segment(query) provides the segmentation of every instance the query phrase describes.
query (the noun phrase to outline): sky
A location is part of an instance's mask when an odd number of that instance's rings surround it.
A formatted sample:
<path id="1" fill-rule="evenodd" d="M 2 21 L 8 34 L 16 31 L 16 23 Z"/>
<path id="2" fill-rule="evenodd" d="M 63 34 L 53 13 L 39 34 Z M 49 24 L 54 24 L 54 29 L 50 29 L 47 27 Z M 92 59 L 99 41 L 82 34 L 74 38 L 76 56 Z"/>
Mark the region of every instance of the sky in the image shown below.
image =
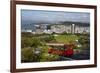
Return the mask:
<path id="1" fill-rule="evenodd" d="M 50 11 L 36 10 L 26 10 L 22 9 L 21 12 L 21 16 L 22 24 L 28 23 L 26 24 L 35 23 L 57 23 L 66 21 L 79 22 L 89 23 L 90 21 L 90 13 L 84 12 L 74 12 L 60 11 Z"/>

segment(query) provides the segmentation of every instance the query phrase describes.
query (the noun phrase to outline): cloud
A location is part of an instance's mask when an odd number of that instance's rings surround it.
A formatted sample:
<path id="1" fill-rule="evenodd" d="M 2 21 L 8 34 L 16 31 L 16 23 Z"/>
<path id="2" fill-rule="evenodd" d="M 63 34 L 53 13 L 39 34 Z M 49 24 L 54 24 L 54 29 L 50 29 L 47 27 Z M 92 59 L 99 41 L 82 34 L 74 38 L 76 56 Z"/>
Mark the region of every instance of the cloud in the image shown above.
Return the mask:
<path id="1" fill-rule="evenodd" d="M 83 22 L 85 22 L 89 23 L 90 21 L 90 14 L 85 12 L 66 12 L 62 11 L 64 12 L 58 11 L 45 11 L 41 10 L 43 11 L 37 10 L 21 10 L 21 13 L 22 21 L 26 21 L 24 20 L 28 21 L 39 22 L 43 21 L 44 22 L 54 22 L 67 21 Z"/>

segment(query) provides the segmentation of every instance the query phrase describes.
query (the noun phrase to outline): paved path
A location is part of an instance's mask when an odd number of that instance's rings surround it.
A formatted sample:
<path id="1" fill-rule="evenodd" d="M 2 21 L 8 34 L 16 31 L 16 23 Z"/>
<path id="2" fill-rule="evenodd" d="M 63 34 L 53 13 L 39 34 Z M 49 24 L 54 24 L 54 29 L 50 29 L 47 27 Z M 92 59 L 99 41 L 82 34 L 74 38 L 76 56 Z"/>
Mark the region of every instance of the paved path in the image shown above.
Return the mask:
<path id="1" fill-rule="evenodd" d="M 52 46 L 64 46 L 64 44 L 60 43 L 47 43 L 47 45 Z"/>

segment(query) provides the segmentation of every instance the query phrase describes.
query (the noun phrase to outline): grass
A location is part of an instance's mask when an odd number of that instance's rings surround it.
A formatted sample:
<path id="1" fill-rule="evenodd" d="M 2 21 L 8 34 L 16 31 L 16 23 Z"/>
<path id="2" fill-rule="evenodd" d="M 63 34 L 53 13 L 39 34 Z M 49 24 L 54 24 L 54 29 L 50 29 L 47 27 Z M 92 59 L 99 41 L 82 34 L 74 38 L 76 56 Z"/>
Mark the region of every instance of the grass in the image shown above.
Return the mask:
<path id="1" fill-rule="evenodd" d="M 76 35 L 57 35 L 59 36 L 54 36 L 54 38 L 55 38 L 57 42 L 62 43 L 67 43 L 72 42 L 80 38 Z"/>

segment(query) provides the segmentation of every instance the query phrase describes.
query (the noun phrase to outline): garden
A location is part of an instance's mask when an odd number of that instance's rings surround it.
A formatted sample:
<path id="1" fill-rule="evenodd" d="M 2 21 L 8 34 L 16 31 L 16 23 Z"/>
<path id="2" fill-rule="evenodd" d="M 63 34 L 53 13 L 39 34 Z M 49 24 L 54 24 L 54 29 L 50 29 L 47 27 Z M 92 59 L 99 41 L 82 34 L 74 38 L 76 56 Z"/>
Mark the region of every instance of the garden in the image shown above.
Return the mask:
<path id="1" fill-rule="evenodd" d="M 81 53 L 82 55 L 86 52 L 86 55 L 85 53 L 86 57 L 84 58 L 81 59 L 85 59 L 89 59 L 89 47 L 90 49 L 89 44 L 90 44 L 89 39 L 90 41 L 89 36 L 89 34 L 55 34 L 57 33 L 53 34 L 55 33 L 51 34 L 35 34 L 24 32 L 25 33 L 21 33 L 21 60 L 22 64 L 24 61 L 24 63 L 29 62 L 45 62 L 58 61 L 71 60 L 80 59 L 82 58 L 78 58 L 78 55 L 79 57 Z M 68 49 L 73 52 L 72 56 L 64 55 L 66 53 L 64 53 L 65 51 L 68 52 L 70 51 L 67 51 Z M 73 47 L 68 48 L 69 45 L 73 45 Z M 51 52 L 53 53 L 50 53 L 50 49 L 51 49 L 55 50 Z M 51 44 L 51 43 L 54 45 L 47 45 L 47 43 Z M 60 44 L 56 46 L 55 46 L 56 44 Z M 67 46 L 67 48 L 64 47 Z M 69 49 L 71 48 L 72 50 Z M 85 51 L 82 50 L 84 49 Z M 61 47 L 60 45 L 61 43 Z M 87 51 L 88 48 L 88 52 Z M 56 51 L 56 55 L 55 53 Z M 88 56 L 87 54 L 88 53 Z"/>

